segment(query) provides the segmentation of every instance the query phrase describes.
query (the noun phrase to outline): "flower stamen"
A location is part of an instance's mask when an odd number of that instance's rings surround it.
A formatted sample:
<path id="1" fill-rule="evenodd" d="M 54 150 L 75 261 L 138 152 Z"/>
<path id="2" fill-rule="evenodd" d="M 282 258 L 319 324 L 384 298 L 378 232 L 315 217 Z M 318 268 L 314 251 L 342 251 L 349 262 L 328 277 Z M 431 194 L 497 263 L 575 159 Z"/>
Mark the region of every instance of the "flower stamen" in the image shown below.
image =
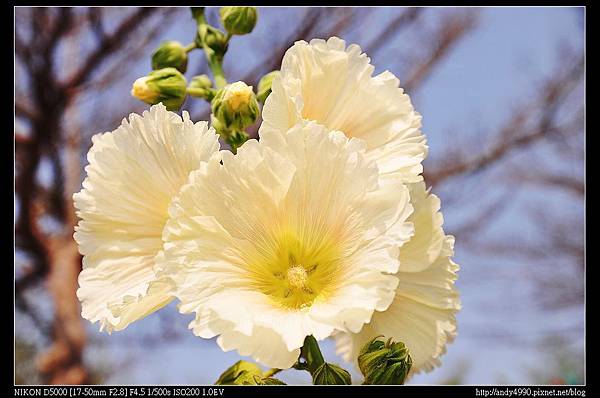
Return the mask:
<path id="1" fill-rule="evenodd" d="M 288 269 L 287 273 L 287 277 L 289 284 L 292 288 L 301 289 L 303 290 L 306 289 L 306 283 L 308 278 L 308 274 L 303 266 L 299 265 L 293 265 Z"/>

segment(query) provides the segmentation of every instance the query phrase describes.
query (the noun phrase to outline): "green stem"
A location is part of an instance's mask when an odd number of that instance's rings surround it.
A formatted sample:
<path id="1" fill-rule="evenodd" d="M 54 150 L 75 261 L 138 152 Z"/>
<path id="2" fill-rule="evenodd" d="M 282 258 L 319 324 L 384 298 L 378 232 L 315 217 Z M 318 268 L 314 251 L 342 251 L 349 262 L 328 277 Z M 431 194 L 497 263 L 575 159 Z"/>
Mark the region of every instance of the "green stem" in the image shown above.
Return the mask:
<path id="1" fill-rule="evenodd" d="M 211 103 L 212 99 L 213 99 L 215 94 L 214 90 L 208 89 L 199 88 L 191 87 L 187 87 L 186 90 L 188 94 L 194 97 L 198 98 L 202 98 L 206 100 L 207 102 Z"/>
<path id="2" fill-rule="evenodd" d="M 195 42 L 193 42 L 184 47 L 184 51 L 185 49 L 186 53 L 188 53 L 193 50 L 197 48 L 197 46 Z"/>
<path id="3" fill-rule="evenodd" d="M 215 56 L 212 50 L 205 48 L 205 51 L 209 66 L 212 72 L 215 81 L 215 85 L 217 89 L 223 88 L 227 83 L 222 67 L 222 59 L 219 59 L 219 57 Z"/>
<path id="4" fill-rule="evenodd" d="M 276 374 L 283 370 L 282 369 L 274 368 L 272 368 L 264 373 L 263 376 L 264 378 L 271 377 Z"/>

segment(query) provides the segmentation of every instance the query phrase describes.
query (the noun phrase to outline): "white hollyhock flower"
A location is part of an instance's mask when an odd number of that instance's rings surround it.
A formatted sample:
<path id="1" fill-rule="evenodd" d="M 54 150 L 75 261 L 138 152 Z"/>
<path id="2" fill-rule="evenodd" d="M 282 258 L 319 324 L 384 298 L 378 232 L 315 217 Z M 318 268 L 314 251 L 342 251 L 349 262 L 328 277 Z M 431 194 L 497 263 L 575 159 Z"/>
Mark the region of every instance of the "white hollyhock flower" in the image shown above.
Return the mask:
<path id="1" fill-rule="evenodd" d="M 83 269 L 79 276 L 79 287 L 77 294 L 82 304 L 82 316 L 93 322 L 100 321 L 101 330 L 122 330 L 129 324 L 164 306 L 172 300 L 167 284 L 156 281 L 154 270 L 155 258 L 162 248 L 162 232 L 168 216 L 168 206 L 193 169 L 197 169 L 202 161 L 219 157 L 219 145 L 217 135 L 203 122 L 193 123 L 185 111 L 181 117 L 158 104 L 141 115 L 131 114 L 115 131 L 93 136 L 93 145 L 88 154 L 89 165 L 85 169 L 87 173 L 82 190 L 74 195 L 74 201 L 80 221 L 74 235 L 83 258 Z"/>
<path id="2" fill-rule="evenodd" d="M 318 340 L 328 337 L 335 330 L 358 332 L 371 317 L 374 310 L 385 310 L 392 301 L 398 280 L 392 274 L 398 270 L 398 248 L 412 236 L 412 224 L 405 222 L 412 211 L 406 186 L 397 181 L 380 186 L 376 163 L 366 160 L 364 140 L 349 139 L 339 132 L 331 132 L 321 125 L 301 122 L 286 132 L 262 135 L 260 142 L 250 140 L 240 147 L 237 154 L 223 153 L 223 164 L 214 159 L 194 172 L 169 210 L 171 217 L 164 231 L 164 263 L 158 266 L 175 282 L 175 294 L 181 302 L 179 308 L 182 313 L 197 313 L 189 328 L 197 335 L 207 339 L 218 335 L 217 343 L 225 351 L 237 349 L 241 355 L 249 355 L 266 366 L 288 369 L 297 359 L 305 337 L 312 334 Z"/>
<path id="3" fill-rule="evenodd" d="M 366 140 L 368 157 L 377 161 L 382 176 L 392 175 L 407 183 L 421 181 L 422 161 L 427 155 L 426 139 L 420 132 L 421 116 L 414 110 L 409 97 L 399 86 L 399 81 L 389 70 L 372 77 L 374 67 L 370 64 L 370 60 L 357 44 L 346 47 L 344 41 L 336 37 L 326 40 L 297 41 L 283 56 L 280 77 L 274 79 L 271 93 L 265 103 L 262 116 L 261 135 L 266 131 L 285 131 L 301 119 L 313 120 L 333 130 L 340 130 L 347 136 Z"/>
<path id="4" fill-rule="evenodd" d="M 445 235 L 442 228 L 443 218 L 440 212 L 440 201 L 436 196 L 427 192 L 423 182 L 410 185 L 411 203 L 415 210 L 408 220 L 414 223 L 415 233 L 411 240 L 400 248 L 400 267 L 397 275 L 399 282 L 394 300 L 384 312 L 375 312 L 370 322 L 358 334 L 344 333 L 336 333 L 337 352 L 346 360 L 355 361 L 362 346 L 373 337 L 381 335 L 406 344 L 413 360 L 412 374 L 422 371 L 429 371 L 440 364 L 439 357 L 446 352 L 446 345 L 456 337 L 456 327 L 455 314 L 461 307 L 459 296 L 454 284 L 459 266 L 450 259 L 453 254 L 454 237 Z"/>

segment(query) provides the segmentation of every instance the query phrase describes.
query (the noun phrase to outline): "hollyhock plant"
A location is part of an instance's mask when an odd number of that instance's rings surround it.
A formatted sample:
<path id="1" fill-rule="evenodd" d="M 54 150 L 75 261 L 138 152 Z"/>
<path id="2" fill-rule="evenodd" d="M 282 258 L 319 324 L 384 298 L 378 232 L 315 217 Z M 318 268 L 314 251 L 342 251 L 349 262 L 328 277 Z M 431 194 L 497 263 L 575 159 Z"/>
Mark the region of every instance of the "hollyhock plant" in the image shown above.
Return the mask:
<path id="1" fill-rule="evenodd" d="M 448 343 L 456 337 L 455 313 L 462 307 L 455 284 L 459 267 L 454 261 L 454 237 L 444 234 L 440 200 L 428 190 L 421 174 L 428 149 L 419 116 L 397 78 L 388 70 L 373 77 L 374 66 L 359 46 L 335 37 L 296 42 L 284 55 L 281 70 L 265 73 L 255 88 L 241 81 L 227 82 L 222 63 L 232 37 L 251 33 L 259 17 L 254 7 L 224 7 L 220 15 L 224 31 L 207 23 L 203 8 L 191 8 L 197 34 L 189 45 L 165 41 L 152 57 L 153 71 L 133 82 L 132 96 L 153 106 L 141 115 L 132 114 L 115 131 L 94 136 L 82 190 L 73 197 L 80 220 L 74 235 L 84 260 L 77 293 L 82 305 L 82 316 L 109 332 L 118 331 L 176 300 L 181 314 L 195 314 L 188 327 L 200 338 L 214 338 L 223 351 L 234 350 L 258 362 L 239 361 L 220 375 L 216 384 L 272 385 L 284 383 L 273 376 L 286 368 L 310 372 L 313 384 L 352 384 L 350 373 L 338 364 L 326 362 L 318 342 L 333 337 L 339 354 L 362 372 L 365 384 L 403 384 L 411 375 L 437 367 Z M 188 113 L 176 114 L 188 96 L 206 101 L 211 108 L 210 122 L 192 122 Z M 190 51 L 203 51 L 212 75 L 184 76 Z M 249 128 L 262 117 L 258 139 L 250 139 Z M 273 368 L 264 372 L 258 364 Z"/>

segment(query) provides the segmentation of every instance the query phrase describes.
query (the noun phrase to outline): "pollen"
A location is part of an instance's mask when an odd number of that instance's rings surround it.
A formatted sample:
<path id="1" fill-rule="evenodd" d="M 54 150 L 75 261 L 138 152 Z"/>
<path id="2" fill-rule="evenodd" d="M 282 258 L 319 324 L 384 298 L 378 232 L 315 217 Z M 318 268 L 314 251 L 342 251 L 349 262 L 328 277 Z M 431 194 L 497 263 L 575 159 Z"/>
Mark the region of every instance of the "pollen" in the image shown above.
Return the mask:
<path id="1" fill-rule="evenodd" d="M 294 265 L 288 269 L 287 274 L 287 278 L 289 283 L 291 287 L 297 289 L 301 289 L 305 288 L 308 277 L 308 274 L 304 267 L 300 265 Z"/>

